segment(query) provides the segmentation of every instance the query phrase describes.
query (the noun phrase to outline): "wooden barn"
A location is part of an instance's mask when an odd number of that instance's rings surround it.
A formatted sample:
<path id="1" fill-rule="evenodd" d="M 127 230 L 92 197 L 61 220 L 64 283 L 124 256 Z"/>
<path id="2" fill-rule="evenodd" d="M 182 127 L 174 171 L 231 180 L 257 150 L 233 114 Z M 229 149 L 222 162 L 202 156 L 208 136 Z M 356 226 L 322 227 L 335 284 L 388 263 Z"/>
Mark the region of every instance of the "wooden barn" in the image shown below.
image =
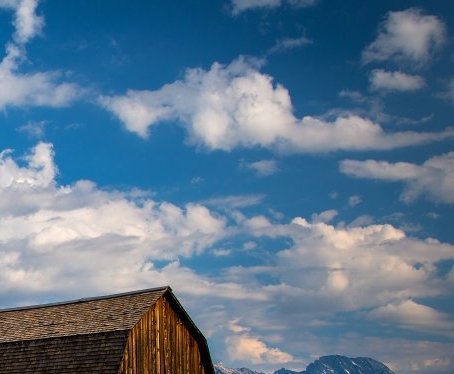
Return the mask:
<path id="1" fill-rule="evenodd" d="M 169 287 L 164 287 L 133 292 L 66 302 L 28 307 L 0 310 L 0 373 L 35 373 L 54 373 L 143 374 L 147 373 L 160 374 L 215 374 L 206 340 L 180 304 Z"/>

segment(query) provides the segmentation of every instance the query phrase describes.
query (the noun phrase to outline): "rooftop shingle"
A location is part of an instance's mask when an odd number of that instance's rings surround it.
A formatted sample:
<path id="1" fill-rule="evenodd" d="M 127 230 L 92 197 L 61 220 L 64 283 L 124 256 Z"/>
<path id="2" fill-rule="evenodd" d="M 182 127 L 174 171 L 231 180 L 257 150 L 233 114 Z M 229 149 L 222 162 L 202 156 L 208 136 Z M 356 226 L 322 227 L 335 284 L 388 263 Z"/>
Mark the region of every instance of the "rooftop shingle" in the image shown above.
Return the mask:
<path id="1" fill-rule="evenodd" d="M 0 310 L 0 343 L 50 338 L 75 335 L 90 334 L 113 331 L 122 331 L 131 329 L 140 318 L 169 288 L 159 288 L 95 298 L 77 300 L 68 302 L 4 310 Z"/>

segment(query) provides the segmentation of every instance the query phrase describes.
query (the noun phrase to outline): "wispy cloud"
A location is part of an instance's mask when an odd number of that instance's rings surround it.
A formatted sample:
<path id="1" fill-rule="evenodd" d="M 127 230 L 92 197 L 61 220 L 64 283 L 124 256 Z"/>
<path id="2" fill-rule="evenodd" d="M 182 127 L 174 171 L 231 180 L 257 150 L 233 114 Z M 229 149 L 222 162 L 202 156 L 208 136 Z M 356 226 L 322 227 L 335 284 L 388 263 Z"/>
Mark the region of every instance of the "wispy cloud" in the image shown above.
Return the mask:
<path id="1" fill-rule="evenodd" d="M 303 36 L 296 38 L 286 38 L 278 40 L 275 45 L 271 48 L 269 52 L 272 53 L 283 52 L 289 50 L 296 49 L 294 48 L 299 48 L 312 43 L 313 42 L 309 39 Z"/>
<path id="2" fill-rule="evenodd" d="M 356 206 L 362 202 L 362 200 L 361 196 L 355 195 L 351 196 L 350 196 L 348 200 L 349 205 L 352 207 Z"/>
<path id="3" fill-rule="evenodd" d="M 421 165 L 405 162 L 392 163 L 384 161 L 366 160 L 367 161 L 345 160 L 340 163 L 340 170 L 345 174 L 359 178 L 373 179 L 391 182 L 402 182 L 407 186 L 401 196 L 402 200 L 408 203 L 413 201 L 421 195 L 433 201 L 449 204 L 454 204 L 454 151 L 443 155 L 430 158 Z"/>
<path id="4" fill-rule="evenodd" d="M 273 174 L 277 172 L 278 170 L 278 162 L 275 160 L 259 160 L 261 161 L 250 162 L 250 163 L 242 161 L 240 164 L 241 167 L 253 170 L 260 176 L 268 176 Z"/>
<path id="5" fill-rule="evenodd" d="M 328 223 L 332 221 L 339 213 L 337 210 L 331 209 L 330 209 L 317 214 L 312 214 L 311 218 L 313 223 Z"/>
<path id="6" fill-rule="evenodd" d="M 297 7 L 306 7 L 311 6 L 316 4 L 318 0 L 232 0 L 232 12 L 235 16 L 242 12 L 254 9 L 266 9 L 275 8 L 280 6 L 284 3 L 287 3 L 292 6 Z"/>
<path id="7" fill-rule="evenodd" d="M 443 97 L 447 99 L 453 103 L 454 105 L 454 78 L 453 78 L 448 82 L 446 91 L 441 95 Z"/>
<path id="8" fill-rule="evenodd" d="M 15 13 L 13 24 L 15 27 L 15 32 L 13 36 L 14 41 L 19 44 L 24 44 L 34 37 L 40 34 L 44 25 L 44 18 L 36 14 L 36 9 L 38 5 L 38 0 L 4 0 L 0 2 L 0 8 L 3 8 L 13 10 Z"/>
<path id="9" fill-rule="evenodd" d="M 407 329 L 414 330 L 425 330 L 428 332 L 432 332 L 436 331 L 439 334 L 450 336 L 454 336 L 454 333 L 450 327 L 453 325 L 454 321 L 450 316 L 427 306 L 418 303 L 410 299 L 395 303 L 390 303 L 384 306 L 382 306 L 370 312 L 369 316 L 375 319 L 384 319 L 388 322 L 393 322 Z"/>
<path id="10" fill-rule="evenodd" d="M 216 197 L 208 199 L 203 201 L 203 204 L 210 206 L 225 208 L 239 208 L 256 205 L 260 203 L 264 198 L 266 196 L 259 194 L 255 195 L 233 195 L 220 197 Z"/>
<path id="11" fill-rule="evenodd" d="M 34 139 L 41 139 L 44 137 L 46 124 L 48 123 L 45 121 L 38 121 L 40 122 L 29 121 L 29 122 L 19 127 L 18 127 L 17 131 L 26 134 L 29 138 Z"/>

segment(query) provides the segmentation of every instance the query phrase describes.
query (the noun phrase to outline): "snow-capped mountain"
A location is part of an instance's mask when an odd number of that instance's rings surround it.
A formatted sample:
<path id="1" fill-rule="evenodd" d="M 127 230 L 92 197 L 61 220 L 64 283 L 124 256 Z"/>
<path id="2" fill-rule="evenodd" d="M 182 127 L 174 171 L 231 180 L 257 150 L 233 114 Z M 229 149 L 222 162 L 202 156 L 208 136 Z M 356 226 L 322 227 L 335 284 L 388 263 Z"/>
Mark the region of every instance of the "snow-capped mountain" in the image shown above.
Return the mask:
<path id="1" fill-rule="evenodd" d="M 370 358 L 361 357 L 357 358 L 350 358 L 338 355 L 333 355 L 331 356 L 324 356 L 309 365 L 303 373 L 306 374 L 393 374 L 395 373 L 382 363 Z"/>
<path id="2" fill-rule="evenodd" d="M 299 372 L 283 368 L 276 371 L 274 374 L 396 374 L 385 365 L 373 359 L 364 357 L 354 358 L 350 358 L 338 355 L 333 355 L 329 356 L 324 356 L 315 361 L 307 366 L 306 370 Z M 215 374 L 263 374 L 246 368 L 234 369 L 226 368 L 221 364 L 215 364 Z"/>
<path id="3" fill-rule="evenodd" d="M 225 367 L 222 363 L 217 363 L 213 365 L 215 369 L 215 374 L 265 374 L 260 372 L 259 372 L 246 368 L 240 368 L 234 369 Z"/>

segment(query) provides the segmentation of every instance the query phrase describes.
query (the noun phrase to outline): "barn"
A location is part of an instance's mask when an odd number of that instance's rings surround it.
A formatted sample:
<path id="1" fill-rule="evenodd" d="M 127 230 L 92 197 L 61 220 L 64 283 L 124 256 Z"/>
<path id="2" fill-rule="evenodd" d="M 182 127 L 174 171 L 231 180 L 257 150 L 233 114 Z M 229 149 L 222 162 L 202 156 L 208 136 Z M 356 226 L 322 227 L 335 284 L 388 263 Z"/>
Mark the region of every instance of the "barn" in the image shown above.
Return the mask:
<path id="1" fill-rule="evenodd" d="M 15 374 L 39 373 L 132 374 L 215 374 L 206 340 L 202 334 L 185 311 L 169 287 L 163 287 L 132 292 L 51 304 L 0 310 L 0 373 Z"/>

